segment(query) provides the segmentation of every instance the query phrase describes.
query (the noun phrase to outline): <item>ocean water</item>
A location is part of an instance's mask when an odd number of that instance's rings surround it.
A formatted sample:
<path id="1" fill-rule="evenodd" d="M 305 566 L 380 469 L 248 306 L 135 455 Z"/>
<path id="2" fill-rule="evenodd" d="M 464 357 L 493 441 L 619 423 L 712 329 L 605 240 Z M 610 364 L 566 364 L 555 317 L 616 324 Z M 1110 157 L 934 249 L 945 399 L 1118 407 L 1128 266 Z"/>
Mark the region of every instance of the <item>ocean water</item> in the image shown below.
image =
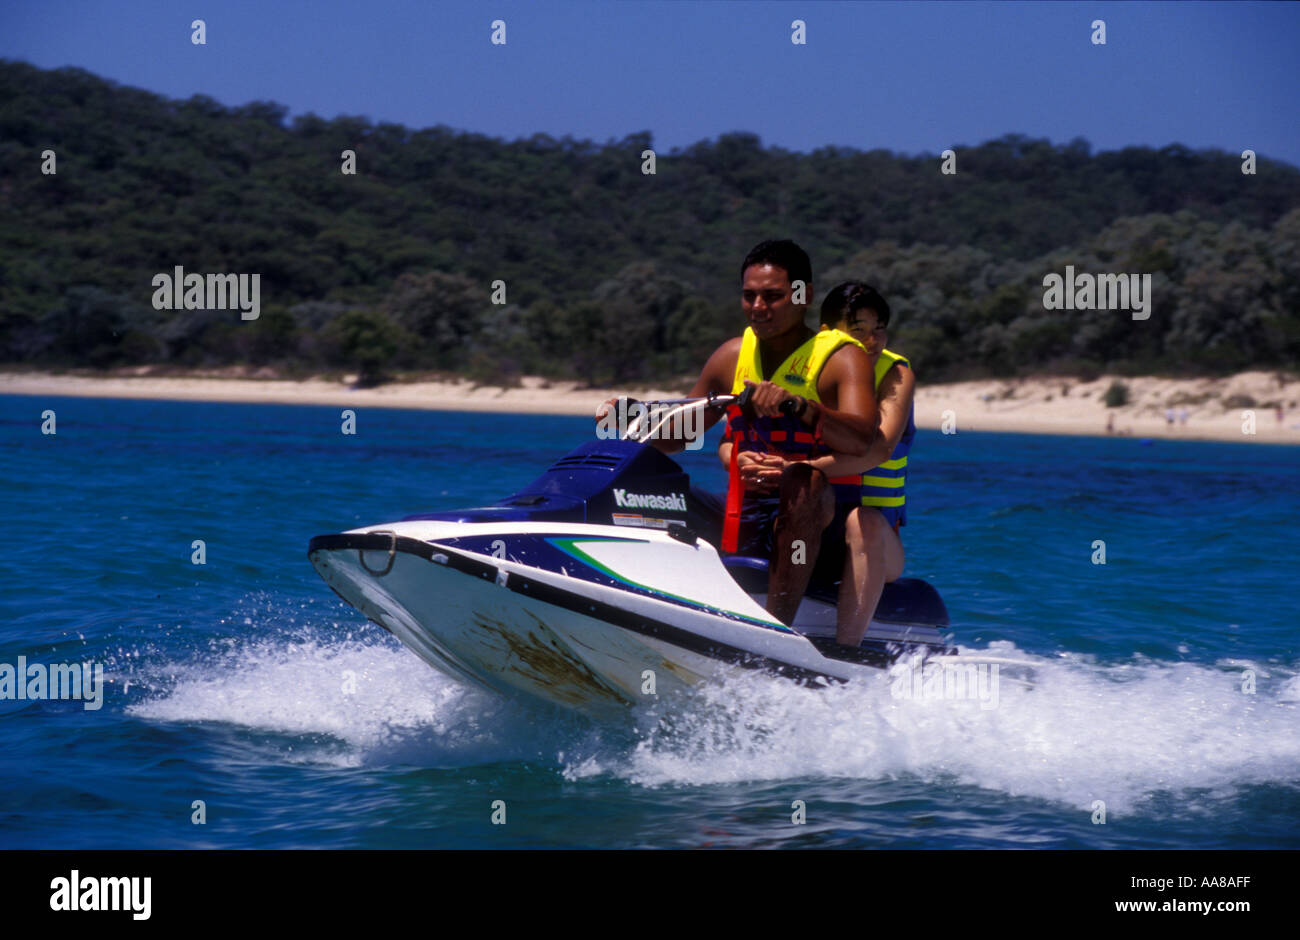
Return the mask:
<path id="1" fill-rule="evenodd" d="M 102 708 L 74 701 L 0 699 L 0 848 L 479 848 L 483 847 L 1300 848 L 1300 696 L 1294 523 L 1300 519 L 1300 447 L 933 432 L 920 432 L 909 471 L 908 573 L 931 581 L 945 596 L 960 646 L 1030 663 L 1032 683 L 1002 682 L 998 704 L 894 697 L 888 674 L 821 691 L 750 673 L 603 723 L 470 690 L 434 671 L 331 594 L 305 558 L 309 537 L 422 512 L 484 503 L 519 488 L 592 430 L 588 419 L 360 409 L 356 435 L 342 435 L 339 408 L 0 397 L 1 468 L 8 546 L 0 557 L 0 664 L 98 662 L 105 668 Z M 699 482 L 720 490 L 726 481 L 709 448 L 681 458 Z M 506 801 L 506 824 L 491 824 L 493 800 Z M 44 410 L 55 411 L 57 434 L 40 433 Z M 205 542 L 206 565 L 190 561 L 196 539 Z M 341 694 L 345 673 L 356 675 L 356 694 Z M 803 801 L 806 823 L 793 824 L 794 801 Z"/>

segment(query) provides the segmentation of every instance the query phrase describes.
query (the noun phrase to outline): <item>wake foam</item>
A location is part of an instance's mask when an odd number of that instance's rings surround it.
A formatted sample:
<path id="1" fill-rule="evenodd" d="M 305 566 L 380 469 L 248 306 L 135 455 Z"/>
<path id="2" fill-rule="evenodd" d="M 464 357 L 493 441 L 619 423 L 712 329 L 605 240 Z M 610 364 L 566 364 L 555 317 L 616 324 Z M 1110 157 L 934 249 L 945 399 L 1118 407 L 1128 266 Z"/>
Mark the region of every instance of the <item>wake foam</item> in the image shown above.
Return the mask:
<path id="1" fill-rule="evenodd" d="M 554 766 L 568 780 L 607 777 L 646 787 L 769 782 L 813 777 L 873 781 L 909 779 L 940 786 L 964 785 L 1086 809 L 1096 800 L 1105 800 L 1108 813 L 1136 812 L 1157 793 L 1177 793 L 1190 812 L 1252 784 L 1300 785 L 1300 676 L 1295 668 L 1225 659 L 1216 665 L 1157 661 L 1138 656 L 1123 664 L 1099 664 L 1088 656 L 1034 657 L 1005 642 L 963 654 L 1021 660 L 1032 671 L 1032 683 L 1015 682 L 1004 665 L 995 708 L 981 701 L 896 697 L 894 677 L 884 671 L 845 685 L 813 690 L 757 673 L 732 673 L 685 696 L 632 709 L 626 724 L 601 726 L 559 710 L 536 708 L 461 684 L 431 669 L 389 637 L 325 640 L 311 637 L 232 644 L 226 651 L 131 679 L 155 688 L 126 711 L 137 718 L 167 722 L 218 722 L 289 739 L 272 759 L 345 765 L 459 766 L 524 759 Z M 1256 694 L 1243 694 L 1243 674 L 1255 672 Z"/>
<path id="2" fill-rule="evenodd" d="M 147 700 L 127 707 L 127 713 L 138 718 L 169 722 L 219 722 L 269 734 L 309 738 L 283 755 L 286 759 L 341 765 L 409 763 L 425 766 L 452 765 L 537 757 L 537 740 L 519 705 L 462 684 L 435 672 L 394 641 L 379 639 L 371 642 L 309 640 L 290 642 L 268 640 L 243 646 L 216 661 L 199 661 L 168 667 L 166 677 L 151 682 L 165 688 Z"/>
<path id="3" fill-rule="evenodd" d="M 1300 785 L 1300 736 L 1296 732 L 1300 678 L 1294 670 L 1238 663 L 1211 665 L 1134 660 L 1122 665 L 1099 665 L 1087 657 L 1042 658 L 1022 653 L 1007 643 L 985 652 L 1032 665 L 1032 684 L 1001 680 L 996 708 L 978 701 L 896 697 L 896 678 L 884 673 L 825 690 L 807 689 L 757 674 L 734 676 L 696 691 L 693 701 L 670 710 L 654 706 L 643 713 L 639 740 L 629 754 L 567 763 L 563 772 L 572 779 L 608 774 L 644 786 L 721 784 L 814 777 L 886 780 L 906 777 L 937 785 L 966 785 L 1088 809 L 1096 799 L 1104 801 L 1109 814 L 1131 812 L 1156 793 L 1177 791 L 1203 807 L 1241 786 L 1266 783 Z M 1256 672 L 1257 693 L 1243 694 L 1243 670 Z M 976 659 L 980 651 L 964 649 L 963 653 Z"/>

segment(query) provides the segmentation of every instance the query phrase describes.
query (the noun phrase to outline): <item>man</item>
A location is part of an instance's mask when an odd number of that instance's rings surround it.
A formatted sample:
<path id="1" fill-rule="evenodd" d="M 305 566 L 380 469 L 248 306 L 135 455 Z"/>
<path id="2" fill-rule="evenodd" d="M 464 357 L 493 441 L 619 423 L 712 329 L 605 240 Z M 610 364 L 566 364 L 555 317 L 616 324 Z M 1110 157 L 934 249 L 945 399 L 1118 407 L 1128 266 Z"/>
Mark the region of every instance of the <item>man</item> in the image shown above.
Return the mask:
<path id="1" fill-rule="evenodd" d="M 821 308 L 822 328 L 836 327 L 861 342 L 872 362 L 875 390 L 879 414 L 879 430 L 866 455 L 859 458 L 822 458 L 813 462 L 837 484 L 860 482 L 861 506 L 848 519 L 849 556 L 840 592 L 836 642 L 854 647 L 860 644 L 886 584 L 902 575 L 905 555 L 898 528 L 906 523 L 905 478 L 909 450 L 915 434 L 913 415 L 915 376 L 907 359 L 885 348 L 890 311 L 884 298 L 867 284 L 850 280 L 831 290 Z"/>
<path id="2" fill-rule="evenodd" d="M 844 544 L 843 525 L 858 505 L 857 497 L 838 506 L 830 481 L 809 462 L 819 457 L 844 458 L 867 455 L 876 430 L 877 418 L 870 359 L 858 342 L 838 331 L 816 332 L 805 325 L 805 312 L 814 295 L 808 255 L 790 240 L 761 242 L 742 263 L 742 309 L 749 324 L 744 334 L 723 344 L 710 356 L 692 390 L 691 397 L 738 393 L 753 385 L 753 421 L 731 408 L 727 442 L 720 453 L 731 472 L 722 549 L 770 556 L 767 609 L 778 621 L 792 623 L 825 541 L 836 548 Z M 798 406 L 792 415 L 783 414 L 780 405 L 792 397 Z M 666 451 L 680 449 L 681 441 L 658 441 L 655 445 Z M 719 418 L 711 414 L 706 416 L 705 429 Z M 602 419 L 608 401 L 596 415 Z"/>

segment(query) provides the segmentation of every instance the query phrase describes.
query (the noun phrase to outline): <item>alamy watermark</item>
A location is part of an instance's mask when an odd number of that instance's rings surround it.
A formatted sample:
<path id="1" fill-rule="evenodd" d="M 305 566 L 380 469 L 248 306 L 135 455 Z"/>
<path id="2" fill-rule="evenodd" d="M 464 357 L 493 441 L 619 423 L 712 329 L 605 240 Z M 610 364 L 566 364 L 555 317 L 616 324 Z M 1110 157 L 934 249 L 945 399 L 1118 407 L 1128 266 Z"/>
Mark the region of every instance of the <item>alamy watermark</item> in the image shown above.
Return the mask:
<path id="1" fill-rule="evenodd" d="M 914 700 L 966 700 L 979 701 L 981 710 L 989 710 L 997 707 L 999 702 L 999 664 L 968 662 L 955 663 L 945 662 L 940 659 L 921 662 L 896 663 L 889 671 L 893 681 L 890 694 L 895 698 Z"/>
<path id="2" fill-rule="evenodd" d="M 1065 274 L 1050 273 L 1044 277 L 1043 307 L 1047 310 L 1132 310 L 1132 320 L 1147 320 L 1151 315 L 1152 274 L 1106 274 L 1094 275 L 1087 273 L 1076 274 L 1073 265 L 1066 265 Z"/>
<path id="3" fill-rule="evenodd" d="M 597 422 L 596 433 L 599 439 L 625 439 L 630 433 L 639 441 L 660 439 L 685 440 L 685 450 L 699 450 L 703 447 L 704 426 L 703 409 L 696 404 L 661 402 L 643 403 L 620 397 Z"/>
<path id="4" fill-rule="evenodd" d="M 26 657 L 19 655 L 16 664 L 0 663 L 0 700 L 44 700 L 51 699 L 82 700 L 84 710 L 99 710 L 103 703 L 103 665 L 88 663 L 54 664 L 34 663 L 28 664 Z"/>
<path id="5" fill-rule="evenodd" d="M 130 911 L 134 920 L 148 920 L 151 915 L 151 877 L 105 877 L 82 876 L 79 870 L 73 868 L 68 877 L 56 877 L 51 882 L 50 908 L 54 911 Z"/>
<path id="6" fill-rule="evenodd" d="M 256 320 L 260 315 L 260 274 L 185 274 L 182 266 L 177 265 L 172 274 L 160 273 L 153 277 L 151 285 L 156 288 L 152 300 L 153 308 L 160 310 L 213 310 L 240 309 L 242 320 Z"/>

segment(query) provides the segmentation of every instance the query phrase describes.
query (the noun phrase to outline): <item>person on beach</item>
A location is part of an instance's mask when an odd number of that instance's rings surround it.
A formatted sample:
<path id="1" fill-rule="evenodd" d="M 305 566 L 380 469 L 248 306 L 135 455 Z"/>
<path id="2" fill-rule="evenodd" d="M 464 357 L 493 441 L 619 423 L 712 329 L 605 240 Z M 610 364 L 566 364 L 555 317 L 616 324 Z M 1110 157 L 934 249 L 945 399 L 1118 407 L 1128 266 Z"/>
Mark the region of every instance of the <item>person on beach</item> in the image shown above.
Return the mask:
<path id="1" fill-rule="evenodd" d="M 709 357 L 689 397 L 739 393 L 752 386 L 752 418 L 733 406 L 728 412 L 727 436 L 720 454 L 730 474 L 720 549 L 724 551 L 770 558 L 767 610 L 782 623 L 791 624 L 814 572 L 834 565 L 834 550 L 844 548 L 846 519 L 860 506 L 858 493 L 837 505 L 835 490 L 815 461 L 828 457 L 839 459 L 867 456 L 875 439 L 878 420 L 871 361 L 861 343 L 839 330 L 814 331 L 805 324 L 805 313 L 814 296 L 811 265 L 806 253 L 791 240 L 765 241 L 752 249 L 741 264 L 742 306 L 748 325 L 743 334 L 724 343 Z M 668 438 L 652 442 L 665 453 L 681 449 L 683 442 Z M 597 412 L 597 421 L 604 420 L 615 400 L 609 400 Z M 797 405 L 788 416 L 780 407 L 789 398 Z M 705 429 L 721 416 L 707 414 Z M 834 574 L 848 571 L 848 559 Z"/>
<path id="2" fill-rule="evenodd" d="M 879 419 L 878 432 L 867 454 L 861 457 L 822 457 L 813 461 L 839 490 L 858 491 L 860 504 L 846 522 L 849 553 L 839 597 L 838 643 L 854 647 L 860 644 L 886 584 L 901 576 L 906 558 L 899 531 L 906 522 L 905 476 L 910 448 L 915 435 L 914 411 L 915 375 L 907 358 L 886 348 L 890 309 L 884 298 L 871 286 L 858 281 L 849 281 L 832 288 L 821 306 L 822 330 L 840 329 L 860 342 L 871 359 Z"/>

